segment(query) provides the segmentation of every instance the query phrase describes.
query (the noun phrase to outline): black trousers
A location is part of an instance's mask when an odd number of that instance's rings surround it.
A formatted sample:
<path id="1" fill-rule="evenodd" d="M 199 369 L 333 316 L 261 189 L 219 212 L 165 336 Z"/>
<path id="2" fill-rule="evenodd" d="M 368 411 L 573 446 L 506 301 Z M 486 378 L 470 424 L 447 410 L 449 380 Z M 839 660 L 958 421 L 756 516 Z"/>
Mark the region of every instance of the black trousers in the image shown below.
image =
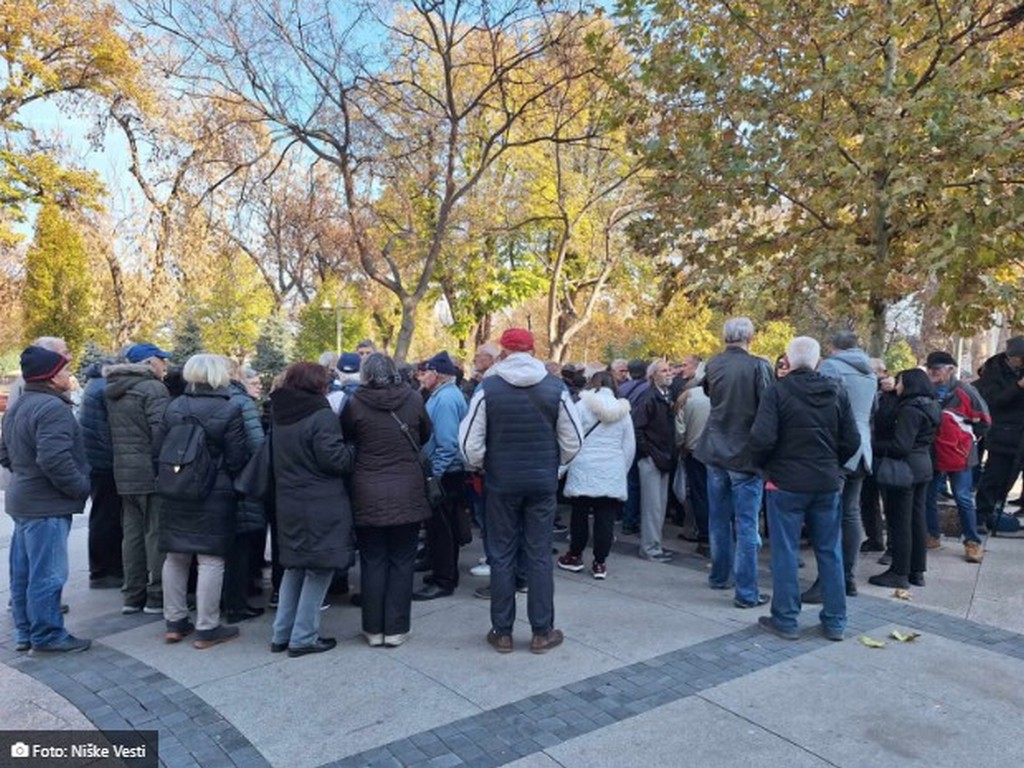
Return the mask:
<path id="1" fill-rule="evenodd" d="M 435 585 L 443 589 L 455 589 L 459 581 L 459 571 L 458 567 L 460 547 L 458 536 L 458 515 L 462 513 L 467 503 L 464 472 L 453 472 L 442 475 L 442 483 L 446 496 L 445 501 L 426 523 L 427 544 Z"/>
<path id="2" fill-rule="evenodd" d="M 685 465 L 690 506 L 693 511 L 698 539 L 701 543 L 707 543 L 709 539 L 709 528 L 708 523 L 709 517 L 707 478 L 707 466 L 689 452 L 685 459 Z"/>
<path id="3" fill-rule="evenodd" d="M 113 471 L 93 471 L 90 476 L 92 501 L 88 529 L 88 546 L 90 578 L 95 579 L 106 577 L 123 578 L 121 509 L 122 505 L 121 498 L 117 492 Z"/>
<path id="4" fill-rule="evenodd" d="M 1015 454 L 1003 453 L 996 453 L 989 451 L 986 459 L 985 466 L 978 484 L 976 500 L 977 519 L 980 523 L 989 524 L 989 519 L 994 513 L 997 507 L 1004 502 L 1016 479 L 1017 473 L 1021 470 Z"/>
<path id="5" fill-rule="evenodd" d="M 360 575 L 362 631 L 372 634 L 398 635 L 409 632 L 414 574 L 414 567 L 420 524 L 415 522 L 401 525 L 380 527 L 358 526 L 356 531 L 360 560 Z"/>
<path id="6" fill-rule="evenodd" d="M 578 497 L 570 499 L 572 510 L 570 524 L 570 553 L 579 557 L 587 546 L 589 535 L 589 517 L 592 513 L 594 520 L 594 531 L 593 552 L 595 562 L 604 563 L 610 551 L 613 539 L 614 522 L 622 510 L 623 502 L 617 499 L 605 497 Z"/>
<path id="7" fill-rule="evenodd" d="M 254 540 L 264 540 L 265 532 L 255 532 L 237 533 L 225 557 L 225 568 L 223 582 L 222 604 L 226 612 L 242 612 L 248 607 L 248 591 L 251 580 L 251 572 L 250 567 Z"/>
<path id="8" fill-rule="evenodd" d="M 879 487 L 876 484 L 874 476 L 869 474 L 864 477 L 860 495 L 861 515 L 865 535 L 867 540 L 878 545 L 885 545 Z"/>
<path id="9" fill-rule="evenodd" d="M 883 496 L 892 557 L 891 569 L 894 573 L 905 576 L 913 573 L 926 571 L 927 564 L 925 506 L 929 482 L 925 481 L 908 488 L 895 488 L 887 487 L 883 489 Z"/>

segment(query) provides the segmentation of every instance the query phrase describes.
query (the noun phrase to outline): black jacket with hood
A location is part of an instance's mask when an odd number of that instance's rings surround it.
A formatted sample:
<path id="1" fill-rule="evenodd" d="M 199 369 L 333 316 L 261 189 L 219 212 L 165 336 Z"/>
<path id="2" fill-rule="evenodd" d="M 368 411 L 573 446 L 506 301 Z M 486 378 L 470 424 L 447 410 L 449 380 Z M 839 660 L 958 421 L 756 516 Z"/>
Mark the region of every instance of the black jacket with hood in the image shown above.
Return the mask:
<path id="1" fill-rule="evenodd" d="M 860 438 L 848 397 L 838 382 L 806 368 L 796 368 L 763 393 L 751 430 L 749 447 L 752 460 L 779 489 L 795 493 L 831 493 L 839 490 L 841 483 L 841 468 L 860 448 Z"/>
<path id="2" fill-rule="evenodd" d="M 932 479 L 933 473 L 931 450 L 941 418 L 941 409 L 925 373 L 919 370 L 912 380 L 904 374 L 904 391 L 898 398 L 893 419 L 885 418 L 881 406 L 875 423 L 874 450 L 876 459 L 882 456 L 906 460 L 911 468 L 915 485 Z"/>
<path id="3" fill-rule="evenodd" d="M 975 383 L 975 387 L 988 406 L 991 417 L 991 427 L 985 437 L 985 448 L 990 452 L 1006 454 L 1015 454 L 1021 446 L 1021 437 L 1024 432 L 1024 389 L 1016 384 L 1024 372 L 1011 368 L 1004 352 L 991 357 L 983 364 L 980 377 Z"/>
<path id="4" fill-rule="evenodd" d="M 351 473 L 354 462 L 354 449 L 343 440 L 339 422 L 324 395 L 285 387 L 270 394 L 272 425 L 270 433 L 275 491 L 280 564 L 285 568 L 342 569 L 352 565 L 354 553 L 352 542 L 352 511 L 343 477 Z"/>
<path id="5" fill-rule="evenodd" d="M 360 386 L 348 400 L 341 417 L 345 439 L 357 447 L 357 456 L 351 482 L 352 499 L 356 526 L 380 527 L 420 522 L 432 516 L 425 494 L 425 480 L 418 447 L 426 444 L 432 432 L 432 426 L 421 396 L 403 383 L 380 388 L 366 385 Z M 418 446 L 414 448 L 391 413 L 392 411 L 409 428 L 409 433 Z"/>

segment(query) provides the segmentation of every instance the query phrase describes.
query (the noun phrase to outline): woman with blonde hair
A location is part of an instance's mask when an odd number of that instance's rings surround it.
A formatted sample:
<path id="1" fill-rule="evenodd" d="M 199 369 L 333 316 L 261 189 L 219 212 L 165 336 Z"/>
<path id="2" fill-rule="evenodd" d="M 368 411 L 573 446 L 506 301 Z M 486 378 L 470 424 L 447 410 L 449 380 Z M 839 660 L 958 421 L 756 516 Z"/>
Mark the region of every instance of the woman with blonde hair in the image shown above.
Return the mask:
<path id="1" fill-rule="evenodd" d="M 163 597 L 166 626 L 165 642 L 176 643 L 196 630 L 195 648 L 203 650 L 238 636 L 238 629 L 220 624 L 220 606 L 226 555 L 233 542 L 236 530 L 237 502 L 232 479 L 244 468 L 249 456 L 246 444 L 244 417 L 240 405 L 231 401 L 229 362 L 221 356 L 200 353 L 189 358 L 182 371 L 187 390 L 168 405 L 156 444 L 157 456 L 173 427 L 198 423 L 205 434 L 206 450 L 216 466 L 216 474 L 211 491 L 199 500 L 172 497 L 158 485 L 159 507 L 159 546 L 166 554 L 163 570 Z M 186 600 L 187 585 L 193 557 L 198 561 L 198 579 L 196 589 L 196 623 L 192 625 Z"/>

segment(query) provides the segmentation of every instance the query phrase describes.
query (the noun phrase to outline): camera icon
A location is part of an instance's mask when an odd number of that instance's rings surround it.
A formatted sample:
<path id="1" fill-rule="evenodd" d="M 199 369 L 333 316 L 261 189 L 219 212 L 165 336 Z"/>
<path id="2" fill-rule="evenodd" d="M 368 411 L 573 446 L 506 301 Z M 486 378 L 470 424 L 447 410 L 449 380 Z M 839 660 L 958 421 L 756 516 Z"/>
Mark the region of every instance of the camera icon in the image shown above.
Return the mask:
<path id="1" fill-rule="evenodd" d="M 10 756 L 13 758 L 28 758 L 30 755 L 30 747 L 26 743 L 18 741 L 12 744 L 10 748 Z"/>

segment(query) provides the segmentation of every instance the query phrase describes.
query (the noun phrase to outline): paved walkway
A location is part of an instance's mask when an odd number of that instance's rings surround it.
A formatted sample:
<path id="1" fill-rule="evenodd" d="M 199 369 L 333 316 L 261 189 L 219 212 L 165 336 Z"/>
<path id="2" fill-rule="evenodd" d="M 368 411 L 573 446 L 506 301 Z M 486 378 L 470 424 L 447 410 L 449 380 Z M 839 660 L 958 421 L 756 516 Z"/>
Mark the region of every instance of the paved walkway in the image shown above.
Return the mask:
<path id="1" fill-rule="evenodd" d="M 270 614 L 241 625 L 241 639 L 201 653 L 186 643 L 167 647 L 158 616 L 120 616 L 120 593 L 87 589 L 86 520 L 76 518 L 70 541 L 72 572 L 66 595 L 70 631 L 95 640 L 92 651 L 63 658 L 37 659 L 12 651 L 9 613 L 0 619 L 0 729 L 159 729 L 161 763 L 168 766 L 280 766 L 288 768 L 377 765 L 382 766 L 727 766 L 1007 766 L 1024 764 L 1024 736 L 1017 730 L 1024 707 L 1024 540 L 990 539 L 982 566 L 966 564 L 957 541 L 929 554 L 928 587 L 913 590 L 909 603 L 866 584 L 864 577 L 883 569 L 867 556 L 862 559 L 861 596 L 850 600 L 850 629 L 845 643 L 828 642 L 818 632 L 815 612 L 807 609 L 801 641 L 788 643 L 758 631 L 756 617 L 768 611 L 734 609 L 731 594 L 706 588 L 706 563 L 667 528 L 666 543 L 681 553 L 667 566 L 636 559 L 633 540 L 621 537 L 610 560 L 607 581 L 556 571 L 557 625 L 566 630 L 566 644 L 542 657 L 528 653 L 529 626 L 520 619 L 516 653 L 498 656 L 482 640 L 488 627 L 488 605 L 471 594 L 482 581 L 466 575 L 455 597 L 414 605 L 412 641 L 397 649 L 371 649 L 360 639 L 358 608 L 337 604 L 324 613 L 322 633 L 340 638 L 333 652 L 296 659 L 269 654 Z M 0 557 L 6 559 L 11 520 L 0 516 Z M 895 629 L 922 633 L 913 643 L 899 643 L 887 637 Z M 879 650 L 857 642 L 862 634 L 888 643 Z M 463 553 L 464 569 L 476 562 L 477 543 Z M 813 561 L 802 576 L 813 580 Z"/>

